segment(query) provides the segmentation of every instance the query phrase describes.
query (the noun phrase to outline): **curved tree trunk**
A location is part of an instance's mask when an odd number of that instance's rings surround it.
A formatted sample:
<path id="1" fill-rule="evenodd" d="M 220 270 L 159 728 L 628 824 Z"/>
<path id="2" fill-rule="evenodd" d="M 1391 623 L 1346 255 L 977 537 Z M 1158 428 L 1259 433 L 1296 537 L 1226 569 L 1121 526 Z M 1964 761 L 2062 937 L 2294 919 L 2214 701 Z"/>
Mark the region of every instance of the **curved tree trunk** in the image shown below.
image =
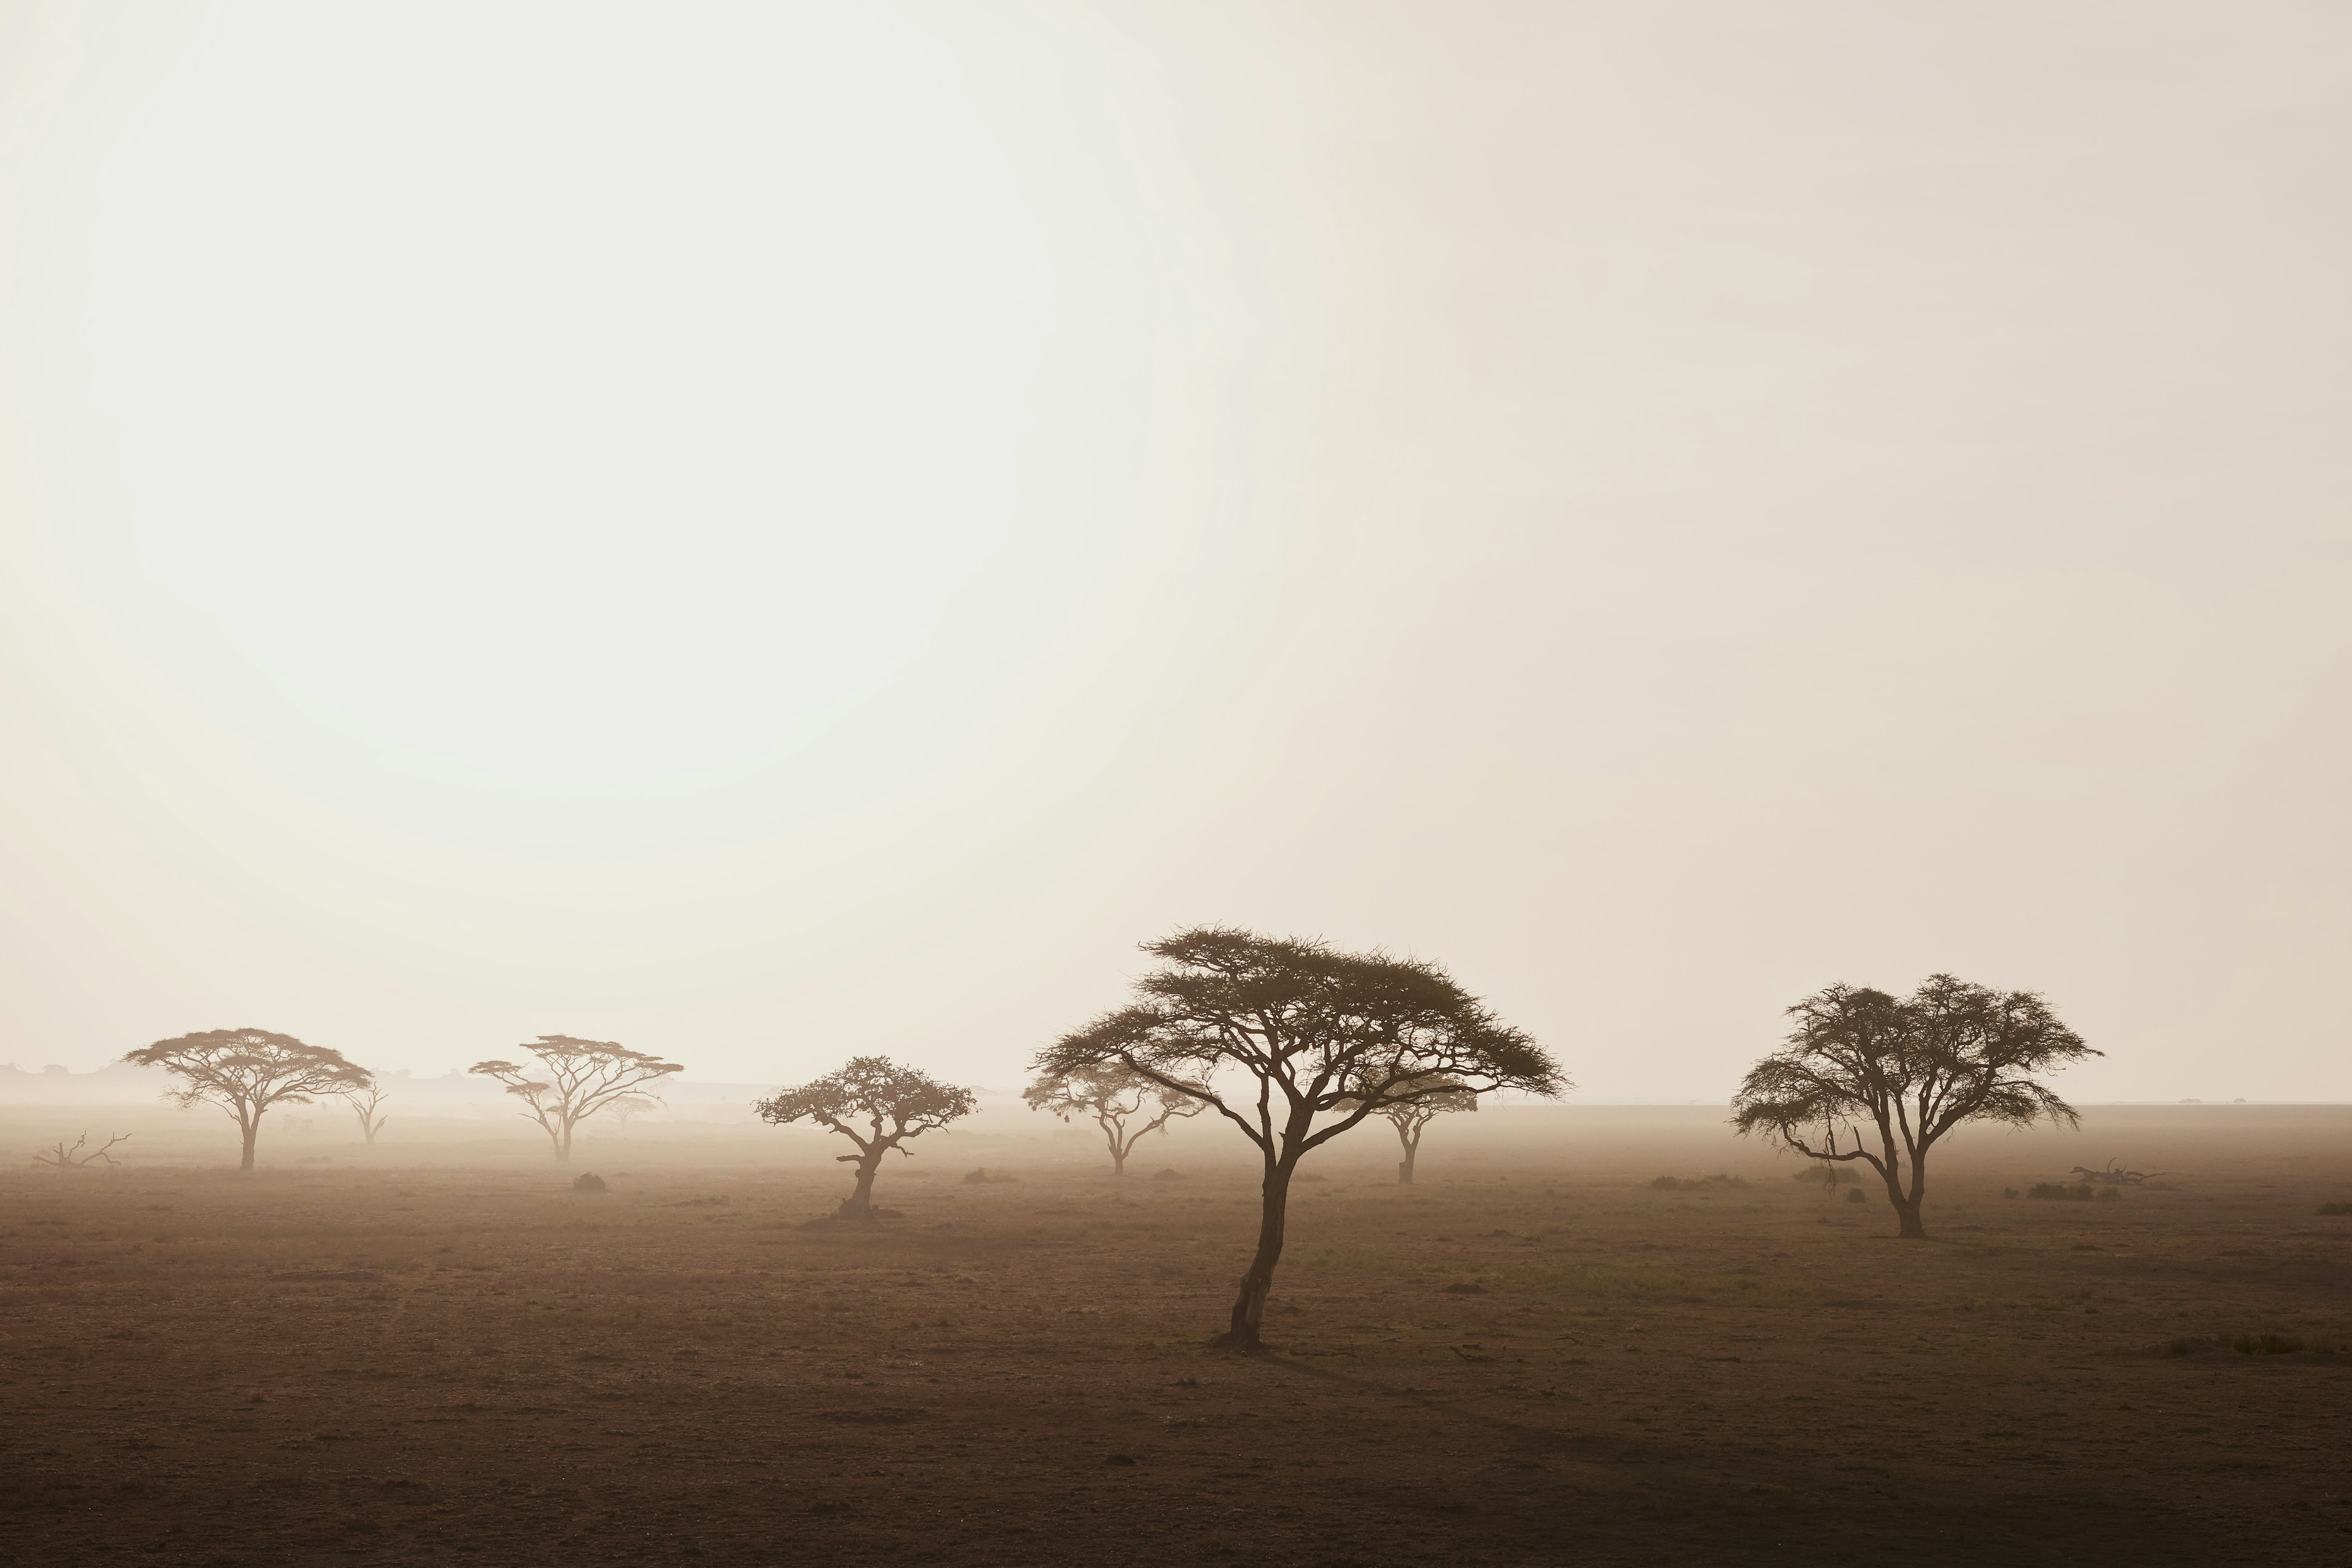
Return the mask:
<path id="1" fill-rule="evenodd" d="M 837 1212 L 837 1217 L 869 1222 L 872 1218 L 872 1191 L 883 1151 L 877 1149 L 872 1154 L 857 1159 L 856 1165 L 856 1179 L 853 1193 L 843 1201 Z"/>
<path id="2" fill-rule="evenodd" d="M 1287 1192 L 1295 1165 L 1277 1163 L 1269 1167 L 1264 1183 L 1261 1229 L 1256 1252 L 1240 1284 L 1227 1332 L 1217 1339 L 1216 1344 L 1234 1351 L 1254 1352 L 1263 1348 L 1260 1332 L 1265 1305 L 1284 1243 Z"/>
<path id="3" fill-rule="evenodd" d="M 255 1167 L 259 1115 L 256 1113 L 251 1119 L 240 1119 L 242 1141 L 240 1172 L 251 1172 Z"/>
<path id="4" fill-rule="evenodd" d="M 1408 1137 L 1401 1130 L 1400 1136 L 1404 1156 L 1398 1165 L 1398 1180 L 1400 1185 L 1410 1185 L 1413 1184 L 1419 1138 L 1417 1134 Z"/>

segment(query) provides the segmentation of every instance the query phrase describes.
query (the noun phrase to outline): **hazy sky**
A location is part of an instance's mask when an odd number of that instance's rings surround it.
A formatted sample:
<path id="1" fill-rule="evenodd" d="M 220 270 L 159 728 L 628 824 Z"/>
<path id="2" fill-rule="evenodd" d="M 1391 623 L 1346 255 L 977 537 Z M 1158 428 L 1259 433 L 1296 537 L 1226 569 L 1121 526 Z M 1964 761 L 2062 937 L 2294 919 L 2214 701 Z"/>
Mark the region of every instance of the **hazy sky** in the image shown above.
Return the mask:
<path id="1" fill-rule="evenodd" d="M 2109 1058 L 2064 1081 L 2081 1098 L 2352 1098 L 2339 982 L 2352 942 L 2352 10 L 2326 4 L 0 4 L 0 1059 L 88 1066 L 166 1034 L 249 1023 L 430 1072 L 563 1031 L 670 1053 L 699 1078 L 793 1079 L 877 1049 L 1005 1087 L 1040 1040 L 1121 999 L 1140 938 L 1213 921 L 1431 956 L 1560 1053 L 1588 1097 L 1724 1098 L 1797 996 L 1837 979 L 1901 989 L 1934 970 L 2041 991 Z"/>

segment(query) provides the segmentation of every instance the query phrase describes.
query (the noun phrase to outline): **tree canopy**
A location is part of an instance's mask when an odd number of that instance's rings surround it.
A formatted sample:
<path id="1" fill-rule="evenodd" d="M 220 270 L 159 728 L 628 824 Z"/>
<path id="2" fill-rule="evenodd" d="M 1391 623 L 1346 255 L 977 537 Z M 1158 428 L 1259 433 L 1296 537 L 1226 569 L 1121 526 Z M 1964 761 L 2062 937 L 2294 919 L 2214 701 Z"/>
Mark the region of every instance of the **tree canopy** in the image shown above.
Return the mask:
<path id="1" fill-rule="evenodd" d="M 1792 1023 L 1784 1048 L 1755 1064 L 1734 1100 L 1733 1124 L 1742 1135 L 1760 1134 L 1796 1152 L 1822 1162 L 1866 1163 L 1880 1174 L 1906 1237 L 1926 1235 L 1920 1215 L 1928 1151 L 1951 1130 L 1971 1121 L 2028 1125 L 2044 1118 L 2067 1127 L 2080 1124 L 2074 1109 L 2035 1077 L 2099 1054 L 2063 1023 L 2038 993 L 1998 991 L 1939 973 L 1905 999 L 1874 989 L 1835 984 L 1787 1008 Z"/>
<path id="2" fill-rule="evenodd" d="M 1094 1121 L 1105 1134 L 1115 1174 L 1123 1174 L 1128 1157 L 1142 1138 L 1165 1130 L 1170 1122 L 1200 1114 L 1209 1109 L 1204 1086 L 1188 1085 L 1182 1091 L 1165 1088 L 1118 1063 L 1086 1065 L 1069 1073 L 1042 1077 L 1024 1089 L 1024 1099 L 1033 1110 L 1045 1110 L 1067 1122 L 1083 1114 Z"/>
<path id="3" fill-rule="evenodd" d="M 525 1105 L 524 1117 L 536 1122 L 549 1136 L 558 1161 L 569 1161 L 575 1127 L 622 1097 L 641 1092 L 643 1086 L 683 1070 L 682 1065 L 609 1042 L 559 1036 L 543 1036 L 521 1047 L 536 1058 L 536 1068 L 499 1058 L 476 1063 L 468 1072 L 495 1079 Z"/>
<path id="4" fill-rule="evenodd" d="M 241 1170 L 253 1168 L 260 1117 L 277 1103 L 311 1104 L 318 1094 L 367 1089 L 373 1083 L 372 1075 L 332 1048 L 311 1046 L 291 1036 L 250 1027 L 208 1031 L 171 1038 L 124 1054 L 123 1062 L 163 1068 L 181 1080 L 181 1087 L 166 1090 L 163 1099 L 184 1109 L 209 1103 L 226 1110 L 237 1119 L 242 1135 Z"/>

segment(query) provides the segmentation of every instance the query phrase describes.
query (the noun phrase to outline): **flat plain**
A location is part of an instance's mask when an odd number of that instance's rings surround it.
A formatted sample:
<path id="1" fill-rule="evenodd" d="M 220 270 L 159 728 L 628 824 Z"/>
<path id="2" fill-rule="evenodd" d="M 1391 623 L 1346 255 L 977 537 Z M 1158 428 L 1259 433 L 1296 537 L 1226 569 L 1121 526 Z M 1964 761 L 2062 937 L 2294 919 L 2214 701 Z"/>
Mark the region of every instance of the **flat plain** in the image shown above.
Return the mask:
<path id="1" fill-rule="evenodd" d="M 879 1196 L 898 1216 L 862 1228 L 824 1223 L 845 1183 L 819 1141 L 738 1127 L 649 1124 L 587 1142 L 572 1167 L 458 1123 L 398 1125 L 372 1151 L 318 1131 L 264 1142 L 274 1166 L 240 1177 L 187 1152 L 228 1142 L 195 1119 L 153 1117 L 163 1155 L 91 1173 L 11 1173 L 0 1227 L 0 1512 L 9 1560 L 31 1563 L 2343 1563 L 2352 1552 L 2352 1216 L 2318 1212 L 2352 1197 L 2352 1107 L 2093 1108 L 2082 1133 L 1968 1137 L 1935 1173 L 1928 1242 L 1896 1242 L 1885 1202 L 1850 1203 L 1724 1131 L 1720 1110 L 1503 1110 L 1433 1128 L 1413 1188 L 1394 1184 L 1385 1134 L 1351 1133 L 1299 1185 L 1263 1359 L 1208 1350 L 1255 1231 L 1255 1180 L 1229 1131 L 1192 1125 L 1111 1180 L 1082 1139 L 996 1114 L 886 1170 Z M 2166 1173 L 2112 1200 L 2039 1202 L 2000 1194 L 2106 1158 Z M 15 1109 L 0 1123 L 12 1150 L 106 1113 Z"/>

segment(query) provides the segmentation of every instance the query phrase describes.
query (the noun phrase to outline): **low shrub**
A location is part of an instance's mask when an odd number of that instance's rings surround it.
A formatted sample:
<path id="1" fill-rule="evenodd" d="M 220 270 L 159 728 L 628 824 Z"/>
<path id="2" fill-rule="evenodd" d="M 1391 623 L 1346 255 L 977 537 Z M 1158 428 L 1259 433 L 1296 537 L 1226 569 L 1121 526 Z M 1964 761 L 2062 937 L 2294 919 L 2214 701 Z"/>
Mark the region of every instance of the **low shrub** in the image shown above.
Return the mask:
<path id="1" fill-rule="evenodd" d="M 2319 1205 L 2316 1212 L 2322 1215 L 2352 1215 L 2352 1202 L 2326 1202 Z"/>
<path id="2" fill-rule="evenodd" d="M 2307 1348 L 2304 1340 L 2294 1336 L 2266 1333 L 2259 1335 L 2240 1336 L 2231 1341 L 2231 1347 L 2242 1354 L 2284 1354 L 2300 1352 Z"/>
<path id="3" fill-rule="evenodd" d="M 1866 1195 L 1860 1187 L 1854 1187 L 1847 1191 L 1845 1201 L 1849 1204 L 1860 1204 L 1866 1201 Z"/>
<path id="4" fill-rule="evenodd" d="M 2096 1196 L 2099 1200 L 2105 1201 L 2119 1200 L 2123 1194 L 2120 1187 L 2105 1186 L 2097 1190 Z"/>
<path id="5" fill-rule="evenodd" d="M 2037 1183 L 2028 1188 L 2024 1195 L 2030 1200 L 2069 1201 L 2092 1201 L 2095 1190 L 2087 1184 L 2071 1185 L 2058 1183 Z"/>
<path id="6" fill-rule="evenodd" d="M 2002 1194 L 2003 1198 L 2013 1200 L 2020 1196 L 2020 1192 L 2017 1187 L 2004 1187 Z"/>
<path id="7" fill-rule="evenodd" d="M 572 1184 L 573 1191 L 583 1194 L 598 1194 L 607 1190 L 607 1184 L 598 1175 L 593 1173 L 584 1173 L 574 1179 Z"/>
<path id="8" fill-rule="evenodd" d="M 1792 1179 L 1801 1183 L 1830 1185 L 1857 1183 L 1860 1178 L 1854 1172 L 1843 1166 L 1818 1163 L 1794 1173 Z"/>

